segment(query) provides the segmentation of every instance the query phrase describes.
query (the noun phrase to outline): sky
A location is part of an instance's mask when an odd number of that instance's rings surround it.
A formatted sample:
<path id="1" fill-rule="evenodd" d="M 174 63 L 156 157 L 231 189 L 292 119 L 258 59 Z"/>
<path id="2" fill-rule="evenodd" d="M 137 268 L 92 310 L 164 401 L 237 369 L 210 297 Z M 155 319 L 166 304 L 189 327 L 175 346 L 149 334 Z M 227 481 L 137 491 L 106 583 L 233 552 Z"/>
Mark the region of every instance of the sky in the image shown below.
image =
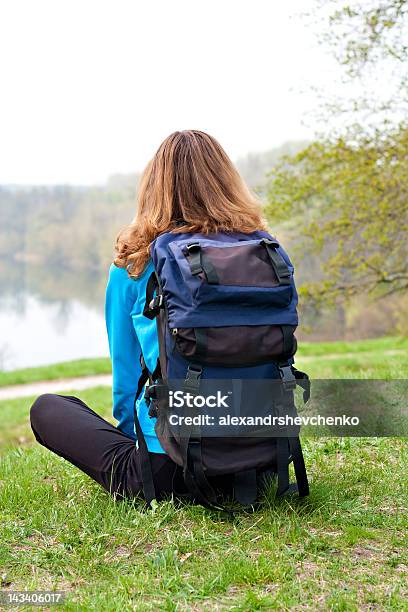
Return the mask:
<path id="1" fill-rule="evenodd" d="M 113 173 L 128 173 L 142 170 L 163 139 L 174 130 L 201 129 L 216 137 L 233 160 L 252 152 L 264 151 L 290 140 L 312 138 L 314 126 L 310 125 L 310 111 L 316 104 L 315 94 L 310 91 L 310 85 L 319 86 L 332 79 L 334 67 L 328 52 L 318 46 L 313 33 L 298 13 L 314 3 L 310 0 L 153 0 L 11 0 L 0 3 L 0 184 L 102 183 Z"/>

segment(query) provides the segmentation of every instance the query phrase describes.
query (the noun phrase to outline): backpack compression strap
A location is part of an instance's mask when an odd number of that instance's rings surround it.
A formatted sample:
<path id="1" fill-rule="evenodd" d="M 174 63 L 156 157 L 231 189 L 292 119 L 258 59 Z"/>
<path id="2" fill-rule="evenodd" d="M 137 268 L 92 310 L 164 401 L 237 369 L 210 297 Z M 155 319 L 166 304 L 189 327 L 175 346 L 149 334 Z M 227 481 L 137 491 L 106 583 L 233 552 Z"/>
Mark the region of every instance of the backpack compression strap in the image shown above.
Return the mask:
<path id="1" fill-rule="evenodd" d="M 184 419 L 180 432 L 180 446 L 182 454 L 183 464 L 183 473 L 185 484 L 193 496 L 203 505 L 211 509 L 226 510 L 217 503 L 217 496 L 213 488 L 206 477 L 202 459 L 202 453 L 200 427 L 199 425 L 186 425 Z M 183 386 L 183 390 L 195 395 L 198 393 L 202 371 L 202 367 L 190 365 L 187 369 L 187 374 Z M 195 408 L 189 408 L 190 412 Z M 192 412 L 189 416 L 195 416 Z"/>
<path id="2" fill-rule="evenodd" d="M 180 444 L 183 460 L 183 474 L 185 483 L 190 492 L 198 502 L 211 509 L 220 510 L 230 514 L 234 514 L 234 509 L 226 507 L 218 501 L 217 495 L 209 481 L 205 473 L 202 456 L 202 441 L 199 425 L 186 426 L 184 422 L 180 432 Z M 257 476 L 256 469 L 250 469 L 233 475 L 233 482 L 234 498 L 240 505 L 240 510 L 253 510 L 258 495 Z M 184 390 L 194 394 L 198 394 L 202 367 L 190 365 L 187 370 L 187 375 L 183 386 Z M 193 411 L 188 416 L 194 416 Z"/>
<path id="3" fill-rule="evenodd" d="M 192 276 L 197 274 L 204 273 L 209 284 L 219 284 L 218 276 L 213 265 L 202 250 L 200 245 L 197 241 L 196 243 L 187 244 L 187 249 L 189 256 L 188 258 Z"/>
<path id="4" fill-rule="evenodd" d="M 286 263 L 280 253 L 275 249 L 279 246 L 277 242 L 270 239 L 263 239 L 261 242 L 265 247 L 276 276 L 278 281 L 280 285 L 291 285 L 291 274 L 289 269 Z"/>
<path id="5" fill-rule="evenodd" d="M 309 487 L 305 465 L 299 437 L 277 437 L 277 466 L 278 486 L 277 495 L 282 496 L 291 491 L 292 488 L 289 482 L 289 464 L 292 458 L 296 478 L 299 497 L 303 497 L 309 495 Z M 298 370 L 288 362 L 283 362 L 277 365 L 281 378 L 283 393 L 292 393 L 297 385 L 303 387 L 303 400 L 306 403 L 310 397 L 310 382 L 309 377 L 305 373 Z"/>
<path id="6" fill-rule="evenodd" d="M 299 497 L 304 497 L 309 495 L 309 487 L 305 465 L 299 437 L 279 437 L 277 440 L 277 473 L 278 483 L 277 496 L 282 496 L 295 490 L 289 482 L 289 466 L 290 458 L 292 458 L 296 478 L 297 490 Z"/>

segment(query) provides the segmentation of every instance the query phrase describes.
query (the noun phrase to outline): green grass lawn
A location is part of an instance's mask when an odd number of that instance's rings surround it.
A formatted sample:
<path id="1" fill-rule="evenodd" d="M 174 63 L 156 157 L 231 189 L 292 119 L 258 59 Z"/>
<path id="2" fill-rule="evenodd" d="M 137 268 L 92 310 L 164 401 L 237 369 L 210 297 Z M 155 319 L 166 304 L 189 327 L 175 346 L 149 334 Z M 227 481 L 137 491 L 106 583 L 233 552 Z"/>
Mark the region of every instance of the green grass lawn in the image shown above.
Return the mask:
<path id="1" fill-rule="evenodd" d="M 65 610 L 302 610 L 408 610 L 407 506 L 408 455 L 405 441 L 401 439 L 321 438 L 304 440 L 305 457 L 311 481 L 311 496 L 306 500 L 275 500 L 271 491 L 262 509 L 251 515 L 242 514 L 232 519 L 199 507 L 178 506 L 168 501 L 147 512 L 140 502 L 114 502 L 100 487 L 67 463 L 34 443 L 27 421 L 28 410 L 33 398 L 0 402 L 0 572 L 3 588 L 16 590 L 53 589 L 67 591 Z M 320 345 L 307 345 L 297 363 L 318 377 L 323 367 L 327 376 L 370 377 L 408 377 L 406 344 L 396 348 L 394 339 L 386 345 L 364 344 L 356 355 L 349 343 L 346 348 L 330 344 L 331 353 L 324 359 Z M 111 408 L 110 388 L 97 388 L 81 392 L 81 397 L 102 415 L 109 416 Z M 368 357 L 360 362 L 361 351 Z"/>
<path id="2" fill-rule="evenodd" d="M 95 358 L 91 359 L 83 359 L 49 365 L 33 368 L 28 368 L 11 371 L 0 371 L 0 387 L 4 386 L 42 381 L 47 380 L 54 380 L 67 378 L 111 373 L 111 363 L 109 358 Z"/>

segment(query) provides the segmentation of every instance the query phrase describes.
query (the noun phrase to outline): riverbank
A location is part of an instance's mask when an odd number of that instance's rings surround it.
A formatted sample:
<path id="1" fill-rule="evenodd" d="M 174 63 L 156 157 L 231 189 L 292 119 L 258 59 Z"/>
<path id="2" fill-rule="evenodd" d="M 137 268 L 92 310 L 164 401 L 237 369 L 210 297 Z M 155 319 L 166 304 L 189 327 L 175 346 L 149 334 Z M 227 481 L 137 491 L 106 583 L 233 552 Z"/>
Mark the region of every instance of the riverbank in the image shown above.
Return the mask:
<path id="1" fill-rule="evenodd" d="M 405 378 L 408 371 L 408 339 L 399 337 L 387 337 L 353 342 L 343 342 L 301 343 L 296 358 L 296 367 L 306 369 L 313 378 L 360 378 L 364 371 L 364 378 Z M 52 392 L 68 388 L 81 390 L 95 386 L 111 385 L 111 362 L 109 358 L 93 358 L 64 362 L 43 366 L 10 371 L 0 371 L 0 398 L 21 397 L 37 394 L 37 389 L 47 388 Z M 32 393 L 17 387 L 37 383 Z M 55 381 L 54 385 L 47 385 L 51 381 Z M 16 387 L 14 395 L 9 394 L 14 392 L 13 387 Z"/>

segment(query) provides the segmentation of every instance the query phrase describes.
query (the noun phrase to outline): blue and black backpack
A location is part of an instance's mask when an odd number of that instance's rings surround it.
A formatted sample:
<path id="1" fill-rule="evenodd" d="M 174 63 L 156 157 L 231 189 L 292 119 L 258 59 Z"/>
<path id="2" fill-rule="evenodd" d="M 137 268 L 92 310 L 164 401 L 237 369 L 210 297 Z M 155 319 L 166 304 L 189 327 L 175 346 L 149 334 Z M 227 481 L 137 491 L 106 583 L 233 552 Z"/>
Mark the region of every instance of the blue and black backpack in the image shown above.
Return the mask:
<path id="1" fill-rule="evenodd" d="M 218 381 L 224 389 L 229 380 L 235 390 L 239 384 L 239 410 L 247 415 L 258 411 L 262 402 L 263 412 L 295 414 L 294 392 L 297 384 L 303 387 L 303 400 L 308 401 L 310 385 L 307 375 L 295 369 L 293 363 L 297 345 L 294 333 L 298 324 L 297 307 L 298 299 L 293 277 L 293 267 L 286 253 L 275 239 L 265 231 L 257 231 L 250 234 L 236 233 L 198 234 L 169 232 L 161 235 L 150 245 L 154 270 L 147 284 L 144 315 L 150 319 L 156 318 L 159 343 L 159 359 L 154 372 L 148 372 L 142 356 L 142 373 L 138 387 L 136 400 L 144 389 L 150 417 L 156 418 L 155 430 L 162 446 L 173 461 L 182 467 L 185 483 L 194 501 L 210 507 L 225 507 L 225 500 L 232 498 L 247 508 L 255 505 L 263 488 L 271 477 L 277 477 L 277 495 L 281 496 L 296 490 L 301 497 L 308 495 L 309 489 L 298 429 L 253 429 L 253 435 L 221 435 L 211 435 L 208 428 L 192 423 L 172 425 L 170 399 L 175 387 L 194 398 L 210 385 L 215 388 Z M 145 500 L 149 503 L 156 497 L 146 443 L 135 411 L 135 422 L 140 452 Z M 248 396 L 242 389 L 246 382 L 250 385 L 262 384 L 262 392 Z M 296 484 L 289 483 L 289 464 L 293 462 Z M 181 410 L 193 417 L 199 409 L 191 405 Z M 265 388 L 270 390 L 271 403 L 265 402 Z"/>

